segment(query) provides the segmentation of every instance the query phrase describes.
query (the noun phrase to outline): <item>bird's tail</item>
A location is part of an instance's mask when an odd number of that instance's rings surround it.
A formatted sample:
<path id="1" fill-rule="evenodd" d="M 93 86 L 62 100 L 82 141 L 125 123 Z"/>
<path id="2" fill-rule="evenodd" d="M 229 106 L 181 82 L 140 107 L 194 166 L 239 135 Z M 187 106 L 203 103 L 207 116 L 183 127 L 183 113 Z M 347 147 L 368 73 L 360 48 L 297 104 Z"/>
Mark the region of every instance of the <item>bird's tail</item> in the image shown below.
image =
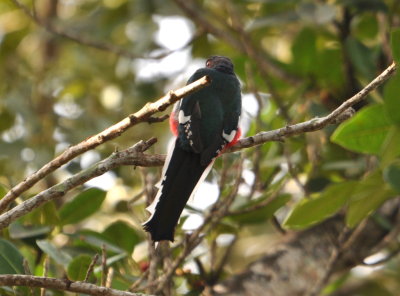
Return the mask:
<path id="1" fill-rule="evenodd" d="M 209 171 L 212 164 L 205 166 L 200 164 L 200 154 L 187 151 L 182 149 L 179 144 L 179 140 L 177 139 L 170 158 L 166 158 L 169 162 L 165 164 L 166 169 L 161 181 L 161 186 L 155 199 L 148 209 L 152 214 L 148 220 L 143 223 L 143 228 L 150 233 L 153 241 L 169 240 L 174 241 L 174 231 L 180 216 L 189 198 L 195 190 L 197 184 L 205 178 Z"/>

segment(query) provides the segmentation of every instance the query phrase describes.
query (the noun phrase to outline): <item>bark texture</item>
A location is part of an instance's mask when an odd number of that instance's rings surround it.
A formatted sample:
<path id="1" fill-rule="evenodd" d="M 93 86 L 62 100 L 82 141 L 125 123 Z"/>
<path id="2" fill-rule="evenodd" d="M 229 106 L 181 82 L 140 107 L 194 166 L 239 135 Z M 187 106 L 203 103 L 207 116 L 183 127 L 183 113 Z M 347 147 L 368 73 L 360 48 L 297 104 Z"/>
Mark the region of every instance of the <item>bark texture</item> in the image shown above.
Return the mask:
<path id="1" fill-rule="evenodd" d="M 392 229 L 385 228 L 373 218 L 368 219 L 352 230 L 346 228 L 343 215 L 338 215 L 322 223 L 307 230 L 294 235 L 289 234 L 286 241 L 278 245 L 264 256 L 251 264 L 241 273 L 230 278 L 206 291 L 204 295 L 233 295 L 247 296 L 270 295 L 274 296 L 317 295 L 327 282 L 332 274 L 350 269 L 363 261 L 363 259 L 379 250 L 389 243 L 399 221 L 399 199 L 396 198 L 385 203 L 378 214 L 393 225 Z"/>

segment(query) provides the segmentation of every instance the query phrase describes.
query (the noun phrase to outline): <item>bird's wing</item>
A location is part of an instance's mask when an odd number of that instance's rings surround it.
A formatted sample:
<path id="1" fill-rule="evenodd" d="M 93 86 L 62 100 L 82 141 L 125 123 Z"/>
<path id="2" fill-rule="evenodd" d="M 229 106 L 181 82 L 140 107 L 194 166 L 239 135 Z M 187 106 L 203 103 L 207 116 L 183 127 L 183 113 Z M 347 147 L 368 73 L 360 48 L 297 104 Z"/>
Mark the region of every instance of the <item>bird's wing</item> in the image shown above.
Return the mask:
<path id="1" fill-rule="evenodd" d="M 220 131 L 216 136 L 212 142 L 202 153 L 201 158 L 201 162 L 203 165 L 209 163 L 223 151 L 223 149 L 227 147 L 227 145 L 233 145 L 238 139 L 240 135 L 240 130 L 238 126 L 240 114 L 236 112 L 229 112 L 224 115 L 223 125 Z"/>
<path id="2" fill-rule="evenodd" d="M 193 151 L 200 154 L 203 149 L 203 143 L 201 139 L 200 127 L 202 116 L 199 100 L 201 100 L 201 95 L 202 91 L 198 91 L 198 92 L 191 94 L 181 101 L 180 108 L 178 116 L 179 128 L 179 132 L 181 136 L 182 141 L 190 146 Z M 202 68 L 196 71 L 190 78 L 187 83 L 188 85 L 192 82 L 197 80 L 207 74 L 207 69 Z"/>
<path id="3" fill-rule="evenodd" d="M 233 93 L 231 93 L 229 98 L 221 102 L 224 109 L 223 119 L 222 126 L 219 132 L 216 133 L 216 136 L 211 145 L 210 145 L 203 151 L 201 159 L 202 164 L 209 163 L 213 159 L 219 155 L 225 148 L 231 146 L 235 144 L 239 138 L 241 134 L 239 127 L 240 116 L 241 112 L 241 92 L 239 86 Z"/>
<path id="4" fill-rule="evenodd" d="M 200 106 L 198 101 L 192 100 L 187 100 L 188 104 L 182 104 L 181 108 L 179 112 L 179 117 L 180 131 L 182 134 L 184 141 L 188 143 L 194 152 L 199 153 L 203 150 L 203 144 L 201 138 L 200 130 L 201 112 Z"/>

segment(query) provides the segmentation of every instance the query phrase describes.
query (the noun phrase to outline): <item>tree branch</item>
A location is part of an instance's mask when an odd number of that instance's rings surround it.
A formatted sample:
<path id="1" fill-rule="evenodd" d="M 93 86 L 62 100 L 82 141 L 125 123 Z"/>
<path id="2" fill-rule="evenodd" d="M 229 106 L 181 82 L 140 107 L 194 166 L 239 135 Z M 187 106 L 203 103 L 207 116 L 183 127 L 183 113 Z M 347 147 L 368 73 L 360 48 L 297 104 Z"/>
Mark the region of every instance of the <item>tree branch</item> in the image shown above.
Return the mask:
<path id="1" fill-rule="evenodd" d="M 125 164 L 145 166 L 154 165 L 154 161 L 159 165 L 159 160 L 156 156 L 151 163 L 152 159 L 146 158 L 147 163 L 143 163 L 143 152 L 153 145 L 157 140 L 153 138 L 146 142 L 142 141 L 123 151 L 119 152 L 115 152 L 107 158 L 95 164 L 89 168 L 78 173 L 69 178 L 64 181 L 41 192 L 35 196 L 25 201 L 6 212 L 0 215 L 0 230 L 6 227 L 11 223 L 20 217 L 23 216 L 47 202 L 53 200 L 62 196 L 72 189 L 82 184 L 95 177 L 99 176 L 112 169 Z"/>
<path id="2" fill-rule="evenodd" d="M 12 188 L 0 201 L 0 213 L 4 211 L 12 201 L 50 173 L 79 155 L 100 145 L 119 136 L 129 128 L 137 124 L 148 120 L 153 121 L 152 115 L 158 112 L 164 111 L 168 107 L 185 96 L 194 92 L 206 86 L 211 82 L 208 76 L 204 76 L 198 80 L 177 90 L 168 92 L 167 94 L 155 102 L 146 104 L 142 109 L 134 113 L 112 126 L 97 134 L 90 137 L 76 145 L 69 148 L 60 155 L 45 165 L 40 169 Z"/>
<path id="3" fill-rule="evenodd" d="M 83 293 L 87 295 L 98 296 L 145 296 L 144 294 L 138 293 L 127 292 L 104 287 L 100 287 L 96 285 L 84 282 L 78 281 L 74 282 L 66 279 L 60 279 L 45 277 L 41 277 L 29 275 L 20 275 L 8 274 L 6 275 L 0 275 L 0 286 L 18 286 L 37 287 L 41 287 L 51 289 L 61 290 L 73 292 L 78 293 Z"/>
<path id="4" fill-rule="evenodd" d="M 150 167 L 163 165 L 165 159 L 165 155 L 151 155 L 142 153 L 155 143 L 156 139 L 152 139 L 147 142 L 140 142 L 130 148 L 123 151 L 114 153 L 106 159 L 60 183 L 42 192 L 17 206 L 0 216 L 0 229 L 8 226 L 11 222 L 28 213 L 46 202 L 62 196 L 68 191 L 110 170 L 122 165 L 129 165 Z M 223 153 L 228 153 L 262 144 L 269 141 L 281 141 L 286 137 L 314 131 L 321 129 L 330 124 L 337 124 L 347 119 L 352 116 L 354 111 L 351 106 L 364 99 L 373 90 L 381 85 L 395 73 L 396 65 L 393 63 L 384 71 L 364 88 L 328 115 L 321 118 L 315 118 L 311 120 L 270 131 L 259 133 L 253 136 L 242 139 L 236 144 Z M 69 160 L 79 154 L 73 155 L 86 149 L 85 142 L 90 140 L 91 148 L 95 147 L 105 141 L 118 136 L 112 133 L 122 133 L 122 131 L 118 131 L 119 125 L 130 118 L 130 117 L 81 143 L 68 149 L 61 155 L 46 165 L 40 170 L 18 185 L 28 189 L 34 177 L 39 179 L 40 174 L 51 173 L 59 163 L 59 158 L 66 154 L 63 159 Z M 139 114 L 142 121 L 144 116 L 150 116 L 145 109 L 151 109 L 155 113 L 159 108 L 152 106 L 157 103 L 165 109 L 165 104 L 159 103 L 162 99 L 154 103 L 149 104 L 135 114 Z M 3 204 L 5 199 L 13 200 L 17 195 L 12 195 L 14 191 L 12 189 L 0 202 L 0 209 Z M 129 122 L 125 122 L 123 131 L 130 127 Z M 172 95 L 164 97 L 171 101 L 172 98 L 178 99 Z M 103 135 L 108 133 L 108 139 Z M 68 151 L 75 148 L 76 150 Z"/>
<path id="5" fill-rule="evenodd" d="M 261 144 L 270 141 L 281 141 L 286 137 L 319 130 L 330 124 L 336 124 L 347 119 L 354 112 L 348 109 L 353 105 L 365 99 L 367 95 L 381 85 L 395 73 L 396 69 L 396 65 L 394 62 L 378 76 L 360 91 L 352 97 L 347 100 L 325 117 L 312 119 L 308 121 L 284 127 L 276 130 L 258 133 L 254 136 L 242 139 L 235 145 L 230 148 L 227 152 L 235 151 Z"/>

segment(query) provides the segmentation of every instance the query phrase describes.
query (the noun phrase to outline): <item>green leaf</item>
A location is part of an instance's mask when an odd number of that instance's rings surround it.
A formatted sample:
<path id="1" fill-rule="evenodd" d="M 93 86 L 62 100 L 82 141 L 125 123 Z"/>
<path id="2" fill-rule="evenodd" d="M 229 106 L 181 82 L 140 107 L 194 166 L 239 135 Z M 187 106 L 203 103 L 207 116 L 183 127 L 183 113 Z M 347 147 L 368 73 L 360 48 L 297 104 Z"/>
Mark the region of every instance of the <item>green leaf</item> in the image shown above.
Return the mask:
<path id="1" fill-rule="evenodd" d="M 375 59 L 373 55 L 371 50 L 358 40 L 350 36 L 346 40 L 345 45 L 346 49 L 349 54 L 351 63 L 353 64 L 356 70 L 369 80 L 373 79 L 375 72 Z"/>
<path id="2" fill-rule="evenodd" d="M 358 15 L 358 20 L 352 24 L 352 31 L 354 31 L 354 35 L 358 38 L 356 39 L 365 40 L 376 38 L 376 36 L 379 32 L 379 27 L 377 19 L 375 15 L 371 14 L 362 14 Z M 354 28 L 353 26 L 354 23 Z"/>
<path id="3" fill-rule="evenodd" d="M 74 258 L 69 264 L 67 270 L 68 278 L 75 281 L 83 281 L 85 278 L 88 269 L 91 263 L 92 259 L 89 255 L 81 254 Z M 93 278 L 93 273 L 92 276 Z"/>
<path id="4" fill-rule="evenodd" d="M 17 248 L 13 244 L 6 240 L 0 238 L 0 274 L 24 274 L 23 261 L 23 257 Z"/>
<path id="5" fill-rule="evenodd" d="M 60 97 L 67 94 L 72 97 L 75 98 L 80 98 L 84 96 L 86 94 L 87 90 L 86 91 L 87 85 L 82 81 L 78 80 L 74 80 L 67 84 L 60 93 Z"/>
<path id="6" fill-rule="evenodd" d="M 392 53 L 394 60 L 397 64 L 398 66 L 400 63 L 400 28 L 395 28 L 391 33 L 391 45 Z"/>
<path id="7" fill-rule="evenodd" d="M 14 125 L 15 119 L 15 118 L 14 114 L 13 114 L 6 109 L 0 108 L 0 132 L 2 132 L 10 128 Z"/>
<path id="8" fill-rule="evenodd" d="M 400 127 L 393 125 L 390 129 L 384 142 L 381 148 L 381 152 L 380 153 L 381 159 L 380 161 L 381 167 L 385 167 L 388 163 L 389 164 L 400 155 Z"/>
<path id="9" fill-rule="evenodd" d="M 67 267 L 70 262 L 72 259 L 70 255 L 60 250 L 48 240 L 37 240 L 36 242 L 40 249 L 53 259 L 56 262 L 61 265 L 65 267 Z"/>
<path id="10" fill-rule="evenodd" d="M 49 225 L 56 225 L 60 223 L 60 219 L 56 205 L 54 201 L 50 201 L 52 202 L 45 203 L 42 207 L 42 221 L 41 219 L 42 224 Z"/>
<path id="11" fill-rule="evenodd" d="M 400 74 L 398 73 L 393 77 L 385 84 L 383 98 L 384 96 L 384 103 L 385 111 L 389 119 L 394 123 L 398 125 L 400 125 L 400 89 Z"/>
<path id="12" fill-rule="evenodd" d="M 346 272 L 348 273 L 344 273 L 327 285 L 326 285 L 322 291 L 321 295 L 328 295 L 332 294 L 336 291 L 346 283 L 350 277 L 350 273 Z"/>
<path id="13" fill-rule="evenodd" d="M 236 222 L 243 224 L 253 224 L 262 223 L 266 221 L 272 217 L 276 211 L 287 203 L 291 198 L 291 194 L 284 194 L 279 196 L 267 204 L 267 205 L 247 213 L 237 214 L 230 216 L 230 219 Z M 244 206 L 239 208 L 238 211 L 245 210 L 250 207 L 255 206 L 261 202 L 263 202 L 267 197 L 263 198 L 260 198 L 247 204 Z"/>
<path id="14" fill-rule="evenodd" d="M 353 181 L 345 182 L 328 186 L 324 191 L 315 197 L 301 200 L 294 208 L 285 220 L 283 225 L 288 228 L 301 229 L 317 223 L 333 215 L 345 205 L 354 189 L 357 183 Z"/>
<path id="15" fill-rule="evenodd" d="M 337 128 L 331 137 L 331 141 L 345 148 L 353 151 L 362 153 L 379 154 L 383 143 L 391 126 L 390 120 L 385 116 L 384 107 L 382 104 L 376 104 L 365 108 L 360 111 L 353 117 L 342 124 Z"/>
<path id="16" fill-rule="evenodd" d="M 398 162 L 392 164 L 385 169 L 383 175 L 384 179 L 396 192 L 400 194 L 400 162 Z"/>
<path id="17" fill-rule="evenodd" d="M 96 188 L 90 188 L 79 194 L 71 201 L 65 204 L 60 210 L 60 214 L 61 224 L 63 225 L 76 223 L 81 221 L 88 217 L 97 211 L 100 207 L 106 196 L 106 192 L 100 189 Z"/>
<path id="18" fill-rule="evenodd" d="M 53 230 L 50 226 L 46 226 L 32 225 L 27 226 L 17 222 L 13 222 L 15 223 L 10 224 L 9 229 L 10 237 L 13 239 L 21 239 L 34 238 L 39 239 L 43 238 Z"/>
<path id="19" fill-rule="evenodd" d="M 78 239 L 74 241 L 74 245 L 81 247 L 86 247 L 90 249 L 91 250 L 95 249 L 98 252 L 100 252 L 103 245 L 105 245 L 108 252 L 121 253 L 126 253 L 125 250 L 116 245 L 114 241 L 111 240 L 106 236 L 100 233 L 94 231 L 88 230 L 81 230 L 78 234 Z"/>
<path id="20" fill-rule="evenodd" d="M 384 201 L 393 196 L 393 193 L 383 181 L 382 176 L 379 172 L 375 172 L 377 173 L 372 174 L 356 186 L 351 198 L 346 216 L 346 224 L 350 227 L 356 226 L 359 222 L 365 218 L 380 206 Z"/>
<path id="21" fill-rule="evenodd" d="M 203 34 L 199 37 L 194 39 L 193 42 L 193 49 L 192 53 L 194 57 L 204 57 L 205 53 L 207 55 L 205 56 L 212 55 L 212 50 L 210 46 L 210 41 L 206 34 Z"/>
<path id="22" fill-rule="evenodd" d="M 316 80 L 322 87 L 326 87 L 328 89 L 342 87 L 344 83 L 344 79 L 343 68 L 341 65 L 343 65 L 343 58 L 341 50 L 334 48 L 326 48 L 325 50 L 319 51 L 315 62 L 318 66 L 316 70 Z"/>
<path id="23" fill-rule="evenodd" d="M 112 242 L 119 247 L 123 249 L 129 253 L 132 253 L 136 244 L 137 244 L 141 241 L 139 236 L 136 232 L 134 228 L 130 227 L 126 222 L 122 221 L 116 221 L 110 225 L 104 230 L 102 234 L 106 237 Z"/>
<path id="24" fill-rule="evenodd" d="M 308 28 L 305 28 L 299 33 L 294 41 L 292 46 L 293 62 L 293 66 L 295 71 L 301 74 L 308 74 L 313 72 L 317 66 L 315 62 L 316 50 L 316 36 L 314 31 Z"/>
<path id="25" fill-rule="evenodd" d="M 25 216 L 20 219 L 20 221 L 22 221 L 27 224 L 37 224 L 53 226 L 59 224 L 60 220 L 59 216 L 58 215 L 58 211 L 54 202 L 55 201 L 51 201 L 47 203 L 46 203 L 42 206 L 34 210 Z"/>

